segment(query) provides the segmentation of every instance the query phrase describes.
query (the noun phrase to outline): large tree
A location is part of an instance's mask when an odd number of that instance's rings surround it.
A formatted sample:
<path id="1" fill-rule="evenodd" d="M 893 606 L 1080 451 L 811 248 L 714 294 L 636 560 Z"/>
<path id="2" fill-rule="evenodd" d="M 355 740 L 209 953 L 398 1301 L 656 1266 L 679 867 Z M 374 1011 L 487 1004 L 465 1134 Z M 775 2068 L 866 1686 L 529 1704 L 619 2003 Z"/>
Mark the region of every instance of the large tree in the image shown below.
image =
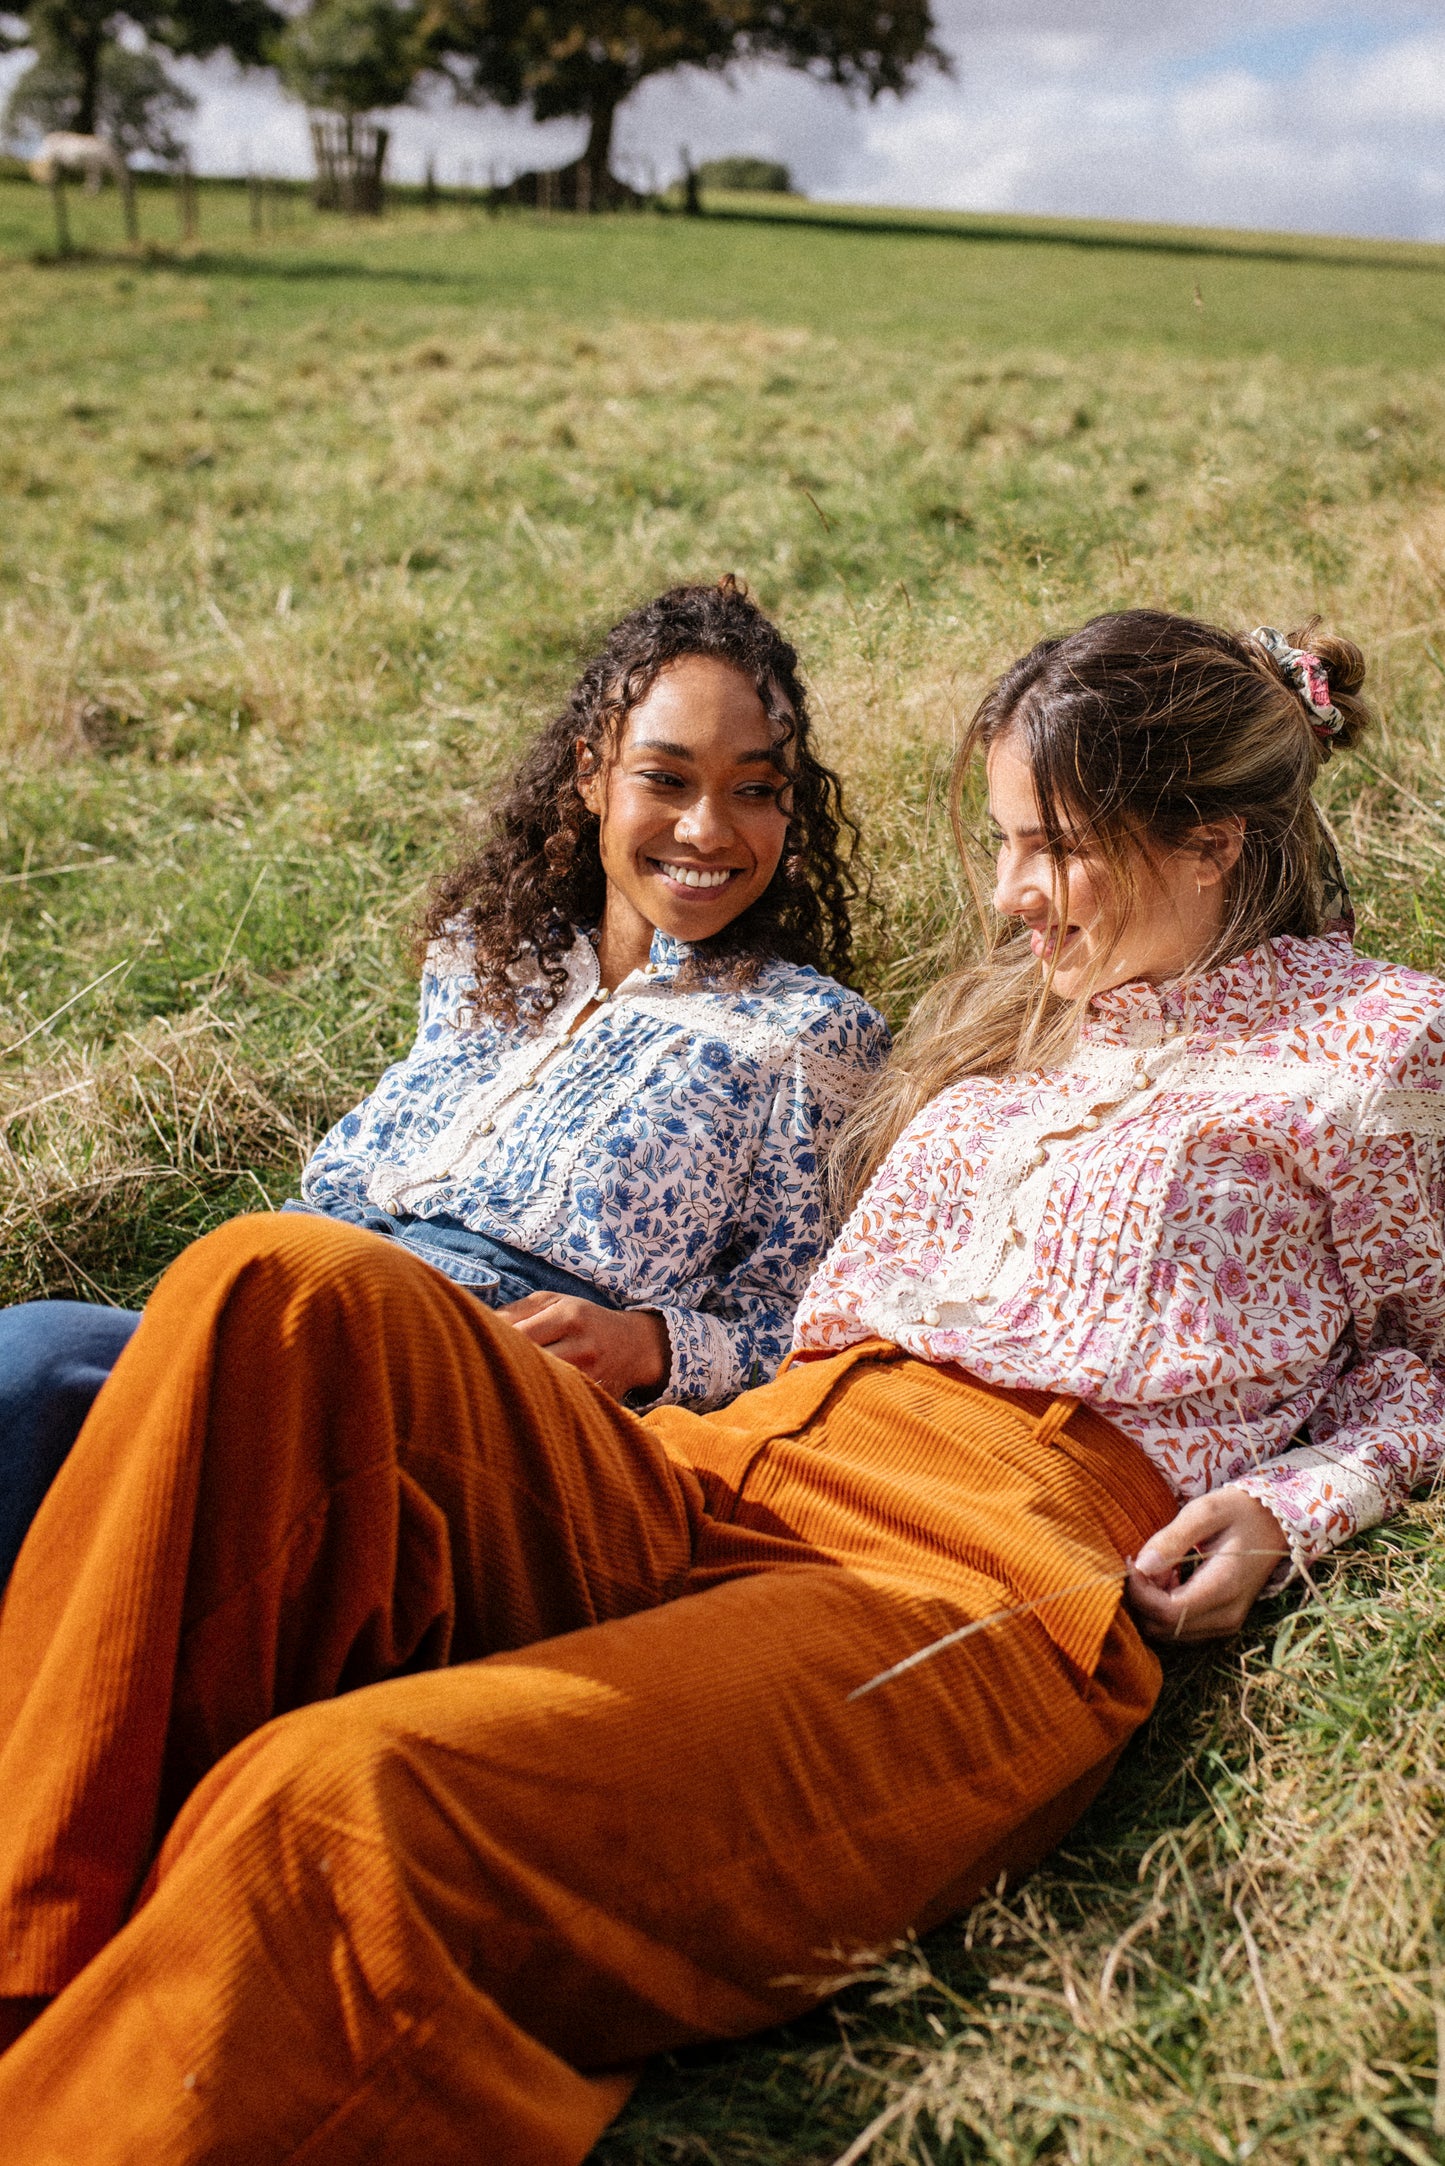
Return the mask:
<path id="1" fill-rule="evenodd" d="M 158 55 L 149 48 L 138 51 L 112 43 L 102 50 L 95 129 L 127 163 L 142 154 L 167 165 L 178 163 L 185 149 L 176 127 L 196 109 L 197 99 L 169 75 Z M 79 88 L 76 67 L 62 56 L 40 53 L 15 83 L 3 112 L 3 136 L 14 143 L 69 128 L 78 102 Z"/>
<path id="2" fill-rule="evenodd" d="M 425 23 L 434 53 L 459 64 L 464 92 L 511 107 L 528 105 L 537 120 L 582 116 L 590 129 L 583 156 L 594 206 L 606 201 L 614 123 L 618 107 L 647 77 L 688 66 L 719 74 L 746 60 L 774 60 L 871 99 L 887 92 L 903 93 L 926 67 L 948 70 L 948 59 L 936 42 L 928 0 L 424 0 Z"/>
<path id="3" fill-rule="evenodd" d="M 103 73 L 107 54 L 119 44 L 125 31 L 140 32 L 149 43 L 179 55 L 204 56 L 224 48 L 245 64 L 264 61 L 269 43 L 285 19 L 270 0 L 0 0 L 0 35 L 9 46 L 29 45 L 49 72 L 67 71 L 75 87 L 63 125 L 77 133 L 94 134 L 101 116 Z"/>

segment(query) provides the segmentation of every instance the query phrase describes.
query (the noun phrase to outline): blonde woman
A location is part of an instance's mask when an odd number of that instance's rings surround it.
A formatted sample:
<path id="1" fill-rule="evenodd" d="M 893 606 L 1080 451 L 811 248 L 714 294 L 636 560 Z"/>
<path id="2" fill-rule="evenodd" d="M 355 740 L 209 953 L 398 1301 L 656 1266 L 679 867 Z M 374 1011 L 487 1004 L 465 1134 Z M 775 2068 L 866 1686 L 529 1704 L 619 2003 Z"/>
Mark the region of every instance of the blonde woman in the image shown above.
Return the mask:
<path id="1" fill-rule="evenodd" d="M 240 1220 L 193 1247 L 165 1279 L 30 1534 L 0 1617 L 0 1873 L 8 1924 L 0 1982 L 15 2043 L 0 2063 L 0 2164 L 256 2158 L 430 2166 L 580 2162 L 651 2052 L 772 2023 L 816 1999 L 849 1963 L 1037 1861 L 1099 1790 L 1161 1682 L 1147 1636 L 1194 1639 L 1236 1628 L 1265 1584 L 1391 1511 L 1440 1463 L 1445 1393 L 1441 982 L 1359 956 L 1327 920 L 1314 775 L 1365 726 L 1358 650 L 1131 611 L 1042 644 L 990 691 L 962 754 L 986 762 L 1006 938 L 928 1002 L 846 1145 L 862 1197 L 804 1297 L 785 1374 L 720 1411 L 631 1413 L 396 1247 L 323 1221 Z"/>

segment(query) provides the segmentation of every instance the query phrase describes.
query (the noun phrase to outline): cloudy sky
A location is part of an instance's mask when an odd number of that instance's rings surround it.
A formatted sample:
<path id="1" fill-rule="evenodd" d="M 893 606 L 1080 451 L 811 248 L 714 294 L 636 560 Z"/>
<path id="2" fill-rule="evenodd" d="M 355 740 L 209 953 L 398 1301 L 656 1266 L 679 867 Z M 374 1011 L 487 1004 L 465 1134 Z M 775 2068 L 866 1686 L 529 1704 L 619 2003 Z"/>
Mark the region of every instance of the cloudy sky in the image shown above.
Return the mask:
<path id="1" fill-rule="evenodd" d="M 695 158 L 746 150 L 784 159 L 809 194 L 848 201 L 1164 220 L 1445 240 L 1445 17 L 1413 0 L 1028 0 L 934 0 L 942 39 L 956 63 L 953 78 L 927 80 L 908 99 L 858 107 L 783 70 L 740 71 L 731 82 L 683 74 L 646 84 L 619 116 L 618 150 L 623 169 L 672 178 L 683 143 Z M 419 177 L 430 154 L 442 180 L 473 180 L 575 155 L 581 130 L 561 122 L 542 132 L 514 116 L 438 105 L 396 116 L 396 174 Z M 302 119 L 264 75 L 241 76 L 221 63 L 183 70 L 202 102 L 192 135 L 201 170 L 305 172 L 308 160 Z"/>

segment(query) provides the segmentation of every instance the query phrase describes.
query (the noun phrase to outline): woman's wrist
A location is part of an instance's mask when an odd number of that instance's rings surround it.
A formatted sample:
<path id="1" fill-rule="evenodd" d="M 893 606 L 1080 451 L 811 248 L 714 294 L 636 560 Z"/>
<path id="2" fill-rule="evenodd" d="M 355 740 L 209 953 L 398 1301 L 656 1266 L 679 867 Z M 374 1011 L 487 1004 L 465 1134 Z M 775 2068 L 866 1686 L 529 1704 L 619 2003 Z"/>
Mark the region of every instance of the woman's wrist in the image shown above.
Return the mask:
<path id="1" fill-rule="evenodd" d="M 646 1398 L 654 1396 L 666 1386 L 672 1372 L 672 1353 L 670 1336 L 665 1319 L 659 1311 L 652 1309 L 637 1309 L 624 1312 L 631 1330 L 632 1356 L 627 1366 L 635 1371 L 625 1395 Z"/>

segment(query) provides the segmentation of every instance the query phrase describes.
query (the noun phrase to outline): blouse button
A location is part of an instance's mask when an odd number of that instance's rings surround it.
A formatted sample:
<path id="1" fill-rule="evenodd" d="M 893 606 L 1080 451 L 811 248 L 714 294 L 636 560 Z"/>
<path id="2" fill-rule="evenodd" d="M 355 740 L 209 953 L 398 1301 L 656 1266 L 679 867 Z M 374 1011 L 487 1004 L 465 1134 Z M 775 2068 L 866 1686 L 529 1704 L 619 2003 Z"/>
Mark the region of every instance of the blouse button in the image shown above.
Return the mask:
<path id="1" fill-rule="evenodd" d="M 1083 1117 L 1079 1125 L 1086 1130 L 1097 1130 L 1100 1125 L 1100 1117 L 1092 1112 Z"/>
<path id="2" fill-rule="evenodd" d="M 649 961 L 643 968 L 643 974 L 648 977 L 654 977 L 658 974 L 659 966 L 654 962 Z"/>
<path id="3" fill-rule="evenodd" d="M 934 1328 L 940 1324 L 940 1311 L 936 1309 L 929 1309 L 922 1313 L 920 1320 L 925 1327 Z"/>
<path id="4" fill-rule="evenodd" d="M 1029 1162 L 1032 1167 L 1037 1168 L 1042 1167 L 1047 1161 L 1047 1151 L 1043 1145 L 1039 1145 L 1034 1151 Z"/>
<path id="5" fill-rule="evenodd" d="M 496 1124 L 493 1120 L 489 1120 L 481 1124 L 478 1133 L 484 1137 L 489 1135 L 495 1131 Z"/>

